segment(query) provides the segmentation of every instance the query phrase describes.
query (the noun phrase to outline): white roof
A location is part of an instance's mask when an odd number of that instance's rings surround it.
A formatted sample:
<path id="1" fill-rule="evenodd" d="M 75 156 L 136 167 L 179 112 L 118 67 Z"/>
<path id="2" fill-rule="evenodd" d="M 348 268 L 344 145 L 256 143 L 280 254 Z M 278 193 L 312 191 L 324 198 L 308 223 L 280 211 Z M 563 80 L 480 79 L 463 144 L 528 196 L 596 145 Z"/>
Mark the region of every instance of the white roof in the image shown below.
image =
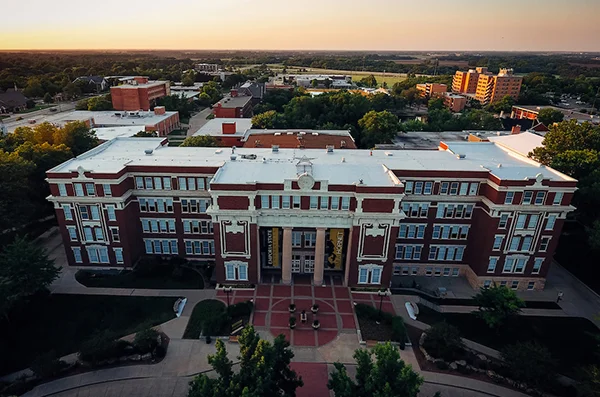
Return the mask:
<path id="1" fill-rule="evenodd" d="M 526 156 L 536 148 L 543 146 L 543 137 L 527 131 L 525 131 L 518 134 L 514 134 L 501 136 L 492 136 L 487 138 L 492 142 L 525 156 Z"/>
<path id="2" fill-rule="evenodd" d="M 59 124 L 63 124 L 72 121 L 84 121 L 94 119 L 94 126 L 100 127 L 119 126 L 136 126 L 138 125 L 153 126 L 169 118 L 178 112 L 172 111 L 168 111 L 161 115 L 157 115 L 152 111 L 138 111 L 134 112 L 122 111 L 71 111 L 73 112 L 61 113 L 47 116 L 44 121 Z"/>
<path id="3" fill-rule="evenodd" d="M 146 83 L 139 83 L 123 84 L 112 87 L 112 88 L 127 89 L 147 88 L 155 86 L 163 85 L 167 83 L 167 81 L 149 81 Z M 121 81 L 125 81 L 132 80 L 131 78 L 126 78 L 128 79 L 120 79 Z"/>
<path id="4" fill-rule="evenodd" d="M 281 183 L 286 179 L 296 179 L 296 165 L 303 157 L 312 162 L 313 176 L 317 179 L 328 180 L 330 184 L 348 184 L 357 183 L 362 179 L 365 186 L 390 186 L 394 183 L 384 167 L 392 170 L 439 171 L 488 171 L 501 179 L 516 180 L 535 178 L 539 174 L 550 180 L 573 181 L 571 178 L 490 142 L 450 143 L 449 150 L 398 150 L 394 151 L 338 149 L 330 153 L 323 149 L 279 149 L 278 153 L 268 149 L 242 148 L 235 150 L 236 160 L 231 159 L 232 149 L 222 148 L 171 147 L 161 145 L 162 138 L 124 138 L 118 137 L 56 167 L 51 172 L 72 172 L 81 167 L 87 171 L 109 173 L 117 173 L 126 166 L 222 167 L 212 182 L 231 184 L 238 184 L 258 182 Z M 255 155 L 256 159 L 243 159 L 242 155 Z M 145 150 L 152 150 L 152 154 L 146 154 Z"/>
<path id="5" fill-rule="evenodd" d="M 145 131 L 145 125 L 133 125 L 135 126 L 114 127 L 96 128 L 92 128 L 98 138 L 101 140 L 106 141 L 119 137 L 130 137 L 141 131 Z"/>
<path id="6" fill-rule="evenodd" d="M 252 126 L 252 118 L 215 118 L 210 120 L 205 124 L 192 135 L 196 136 L 199 135 L 222 136 L 236 136 L 240 137 L 244 135 Z M 236 134 L 223 134 L 222 129 L 224 123 L 236 123 Z"/>

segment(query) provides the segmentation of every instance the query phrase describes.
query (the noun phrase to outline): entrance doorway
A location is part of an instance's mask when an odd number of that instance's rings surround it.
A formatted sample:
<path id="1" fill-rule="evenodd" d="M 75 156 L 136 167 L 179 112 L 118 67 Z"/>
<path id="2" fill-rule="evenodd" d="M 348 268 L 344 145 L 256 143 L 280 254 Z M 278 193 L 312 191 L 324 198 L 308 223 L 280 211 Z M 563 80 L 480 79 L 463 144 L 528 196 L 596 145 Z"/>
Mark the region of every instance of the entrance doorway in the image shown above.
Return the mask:
<path id="1" fill-rule="evenodd" d="M 301 271 L 301 256 L 299 255 L 292 255 L 291 270 L 292 273 L 300 273 Z"/>
<path id="2" fill-rule="evenodd" d="M 303 273 L 310 273 L 310 274 L 314 273 L 315 259 L 314 255 L 305 255 L 304 258 L 303 269 Z"/>

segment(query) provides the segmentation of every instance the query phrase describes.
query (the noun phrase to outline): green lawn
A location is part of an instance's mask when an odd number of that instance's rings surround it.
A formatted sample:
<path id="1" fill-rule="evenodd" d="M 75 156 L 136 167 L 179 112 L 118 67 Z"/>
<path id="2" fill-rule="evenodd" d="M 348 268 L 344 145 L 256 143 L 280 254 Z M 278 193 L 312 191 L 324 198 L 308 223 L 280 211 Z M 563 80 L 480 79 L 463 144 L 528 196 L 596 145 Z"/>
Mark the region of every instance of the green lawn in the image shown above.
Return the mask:
<path id="1" fill-rule="evenodd" d="M 138 272 L 126 270 L 116 273 L 86 270 L 79 270 L 76 274 L 76 280 L 87 287 L 130 288 L 155 289 L 204 289 L 204 284 L 202 276 L 194 270 L 183 267 L 181 269 L 181 275 L 173 276 L 173 266 L 167 265 L 161 265 L 148 274 L 141 274 Z"/>
<path id="2" fill-rule="evenodd" d="M 3 317 L 0 321 L 0 375 L 27 368 L 35 358 L 41 354 L 54 350 L 60 356 L 77 352 L 81 344 L 95 333 L 109 331 L 118 337 L 130 334 L 145 328 L 165 322 L 175 317 L 172 306 L 177 298 L 86 295 L 40 295 L 31 298 L 29 302 L 24 304 L 12 311 L 8 320 Z"/>
<path id="3" fill-rule="evenodd" d="M 223 302 L 216 300 L 202 300 L 194 308 L 191 316 L 183 336 L 184 339 L 199 339 L 205 321 L 209 319 L 224 315 L 226 308 L 225 304 Z"/>
<path id="4" fill-rule="evenodd" d="M 559 362 L 560 372 L 568 376 L 576 376 L 578 367 L 594 363 L 600 364 L 600 360 L 596 354 L 598 350 L 598 342 L 593 335 L 599 335 L 600 331 L 592 322 L 583 318 L 565 317 L 519 316 L 509 321 L 497 331 L 490 330 L 485 323 L 474 315 L 469 313 L 440 313 L 419 304 L 419 311 L 418 320 L 428 324 L 434 324 L 444 320 L 460 329 L 461 335 L 465 338 L 495 349 L 500 350 L 507 345 L 530 340 L 536 340 L 547 347 Z"/>
<path id="5" fill-rule="evenodd" d="M 248 325 L 253 307 L 253 303 L 249 301 L 241 302 L 226 307 L 224 303 L 218 300 L 202 300 L 195 306 L 183 336 L 184 339 L 198 339 L 205 329 L 210 336 L 216 336 L 229 335 L 232 330 L 232 325 L 241 320 L 244 326 Z"/>

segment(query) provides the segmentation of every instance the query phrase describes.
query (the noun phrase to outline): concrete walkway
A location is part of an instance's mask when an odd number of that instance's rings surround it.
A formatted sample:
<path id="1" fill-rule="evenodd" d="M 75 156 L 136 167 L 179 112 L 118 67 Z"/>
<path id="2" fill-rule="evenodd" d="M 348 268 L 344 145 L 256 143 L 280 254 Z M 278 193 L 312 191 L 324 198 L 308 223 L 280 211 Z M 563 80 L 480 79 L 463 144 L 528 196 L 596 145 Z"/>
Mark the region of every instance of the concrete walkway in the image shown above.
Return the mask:
<path id="1" fill-rule="evenodd" d="M 209 121 L 205 118 L 211 114 L 212 114 L 212 110 L 209 106 L 201 111 L 192 116 L 189 121 L 189 127 L 187 132 L 187 136 L 191 136 Z"/>

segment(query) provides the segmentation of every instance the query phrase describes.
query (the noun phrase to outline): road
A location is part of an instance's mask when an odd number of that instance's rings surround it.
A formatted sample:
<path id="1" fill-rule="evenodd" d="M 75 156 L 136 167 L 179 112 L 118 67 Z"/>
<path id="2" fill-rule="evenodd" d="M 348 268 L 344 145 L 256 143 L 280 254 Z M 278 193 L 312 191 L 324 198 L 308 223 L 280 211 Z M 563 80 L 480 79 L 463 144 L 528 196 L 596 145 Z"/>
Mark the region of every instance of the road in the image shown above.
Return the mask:
<path id="1" fill-rule="evenodd" d="M 189 128 L 187 132 L 187 136 L 191 136 L 209 121 L 205 118 L 212 113 L 212 110 L 209 106 L 201 111 L 190 118 L 189 124 Z"/>
<path id="2" fill-rule="evenodd" d="M 52 117 L 58 114 L 71 111 L 75 109 L 76 102 L 64 102 L 52 107 L 22 114 L 15 114 L 8 118 L 2 120 L 8 131 L 9 132 L 13 132 L 17 127 L 26 126 L 31 126 L 28 120 L 36 120 L 36 125 L 45 121 L 51 121 Z M 49 109 L 54 108 L 58 109 L 57 111 L 53 112 Z M 18 121 L 16 119 L 22 116 L 22 120 Z"/>

